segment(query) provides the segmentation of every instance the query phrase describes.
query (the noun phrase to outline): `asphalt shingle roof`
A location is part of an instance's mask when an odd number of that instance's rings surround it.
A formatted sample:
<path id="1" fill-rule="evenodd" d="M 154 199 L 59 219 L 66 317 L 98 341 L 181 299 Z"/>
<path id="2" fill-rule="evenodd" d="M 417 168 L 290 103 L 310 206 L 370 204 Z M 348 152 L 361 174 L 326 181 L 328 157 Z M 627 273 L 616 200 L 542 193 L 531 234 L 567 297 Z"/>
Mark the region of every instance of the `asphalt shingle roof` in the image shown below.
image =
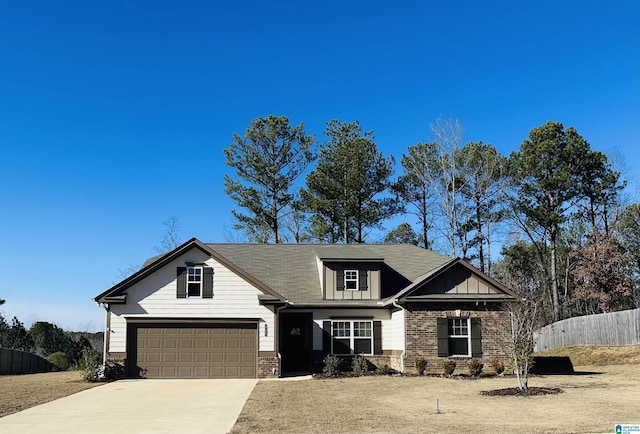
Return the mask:
<path id="1" fill-rule="evenodd" d="M 209 248 L 228 260 L 248 274 L 292 302 L 302 304 L 328 304 L 322 298 L 318 261 L 379 261 L 402 277 L 394 280 L 398 286 L 394 288 L 386 288 L 385 292 L 397 293 L 413 281 L 451 261 L 453 258 L 414 246 L 403 244 L 330 245 L 296 244 L 206 244 Z"/>

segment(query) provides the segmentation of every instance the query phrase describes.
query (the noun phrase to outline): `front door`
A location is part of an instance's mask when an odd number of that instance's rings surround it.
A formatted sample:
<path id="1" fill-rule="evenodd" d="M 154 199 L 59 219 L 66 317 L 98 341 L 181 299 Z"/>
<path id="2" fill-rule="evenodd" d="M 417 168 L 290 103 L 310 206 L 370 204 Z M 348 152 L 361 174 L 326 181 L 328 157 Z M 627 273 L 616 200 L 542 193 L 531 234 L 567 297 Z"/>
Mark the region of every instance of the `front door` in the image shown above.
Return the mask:
<path id="1" fill-rule="evenodd" d="M 282 358 L 282 371 L 309 371 L 312 342 L 311 335 L 311 314 L 281 314 L 280 323 L 280 351 Z"/>

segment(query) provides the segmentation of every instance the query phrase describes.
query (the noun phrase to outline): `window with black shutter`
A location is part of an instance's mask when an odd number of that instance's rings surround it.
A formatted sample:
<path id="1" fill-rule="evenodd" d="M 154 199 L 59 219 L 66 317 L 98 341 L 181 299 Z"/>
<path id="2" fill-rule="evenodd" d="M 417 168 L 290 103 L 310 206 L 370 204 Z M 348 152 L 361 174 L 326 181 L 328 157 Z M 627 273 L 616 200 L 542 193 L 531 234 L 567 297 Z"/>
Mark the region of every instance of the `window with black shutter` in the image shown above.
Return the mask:
<path id="1" fill-rule="evenodd" d="M 176 298 L 213 298 L 213 268 L 202 266 L 191 266 L 187 267 L 177 267 Z"/>
<path id="2" fill-rule="evenodd" d="M 456 317 L 454 318 L 437 318 L 437 325 L 438 357 L 444 357 L 451 356 L 482 357 L 481 319 L 477 318 L 464 318 Z"/>

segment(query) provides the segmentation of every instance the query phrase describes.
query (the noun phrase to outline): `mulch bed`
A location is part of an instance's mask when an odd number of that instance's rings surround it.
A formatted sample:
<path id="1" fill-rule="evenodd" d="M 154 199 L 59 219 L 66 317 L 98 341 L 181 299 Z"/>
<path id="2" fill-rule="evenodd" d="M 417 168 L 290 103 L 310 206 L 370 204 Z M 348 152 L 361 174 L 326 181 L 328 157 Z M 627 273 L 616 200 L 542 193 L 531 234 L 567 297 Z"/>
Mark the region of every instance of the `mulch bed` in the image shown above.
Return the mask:
<path id="1" fill-rule="evenodd" d="M 490 396 L 537 396 L 557 394 L 564 392 L 561 388 L 538 387 L 530 387 L 526 390 L 522 390 L 516 387 L 512 388 L 508 388 L 485 391 L 480 392 L 481 395 Z"/>

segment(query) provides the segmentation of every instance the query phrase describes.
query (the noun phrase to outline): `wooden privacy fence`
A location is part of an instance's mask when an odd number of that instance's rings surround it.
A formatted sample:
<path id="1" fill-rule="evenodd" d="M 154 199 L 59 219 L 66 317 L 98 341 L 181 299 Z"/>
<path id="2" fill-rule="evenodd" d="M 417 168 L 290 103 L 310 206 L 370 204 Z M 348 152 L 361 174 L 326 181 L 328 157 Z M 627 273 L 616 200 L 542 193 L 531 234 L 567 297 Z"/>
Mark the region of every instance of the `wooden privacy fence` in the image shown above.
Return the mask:
<path id="1" fill-rule="evenodd" d="M 0 348 L 0 375 L 21 374 L 25 374 L 49 372 L 53 370 L 53 365 L 43 358 L 32 353 L 6 348 Z"/>
<path id="2" fill-rule="evenodd" d="M 541 351 L 560 347 L 586 345 L 617 346 L 633 345 L 640 344 L 640 309 L 636 309 L 610 313 L 598 314 L 571 318 L 559 321 L 544 327 L 537 332 L 536 351 Z"/>

